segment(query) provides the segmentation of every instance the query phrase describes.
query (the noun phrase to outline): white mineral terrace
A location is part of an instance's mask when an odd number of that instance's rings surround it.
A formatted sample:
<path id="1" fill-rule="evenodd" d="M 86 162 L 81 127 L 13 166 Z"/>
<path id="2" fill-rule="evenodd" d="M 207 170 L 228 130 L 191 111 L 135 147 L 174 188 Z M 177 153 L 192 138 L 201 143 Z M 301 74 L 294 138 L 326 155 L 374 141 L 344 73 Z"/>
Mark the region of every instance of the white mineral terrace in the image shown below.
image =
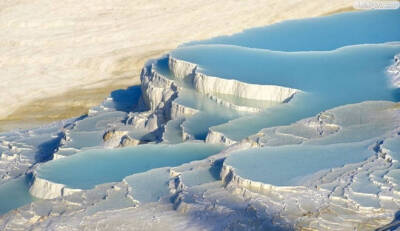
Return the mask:
<path id="1" fill-rule="evenodd" d="M 0 3 L 0 26 L 8 35 L 0 35 L 0 78 L 8 89 L 0 93 L 10 106 L 7 111 L 0 111 L 0 119 L 33 100 L 73 91 L 109 87 L 117 83 L 130 88 L 112 91 L 104 101 L 90 109 L 89 114 L 30 129 L 0 132 L 0 230 L 10 231 L 25 230 L 75 231 L 82 230 L 233 230 L 363 230 L 395 230 L 400 222 L 400 108 L 398 89 L 400 85 L 400 46 L 396 41 L 400 31 L 394 29 L 376 36 L 369 31 L 386 31 L 379 24 L 371 25 L 375 19 L 393 23 L 398 11 L 374 11 L 347 13 L 326 17 L 288 22 L 290 32 L 301 34 L 304 28 L 316 24 L 324 32 L 337 34 L 343 41 L 329 38 L 316 50 L 306 42 L 319 40 L 319 31 L 304 34 L 297 50 L 279 50 L 281 44 L 292 45 L 291 37 L 281 40 L 280 24 L 232 36 L 219 38 L 221 43 L 197 45 L 185 44 L 173 51 L 180 44 L 193 40 L 228 34 L 290 18 L 310 17 L 348 9 L 352 2 L 340 1 L 333 2 L 290 0 L 284 4 L 278 1 L 189 1 L 184 3 L 175 1 L 98 1 L 50 3 L 46 0 L 31 2 L 18 0 Z M 350 26 L 360 24 L 360 18 L 367 20 L 358 38 L 335 32 L 343 30 L 341 19 L 348 20 Z M 263 41 L 269 34 L 278 50 L 259 47 L 253 39 L 257 36 Z M 2 75 L 1 70 L 11 70 Z"/>

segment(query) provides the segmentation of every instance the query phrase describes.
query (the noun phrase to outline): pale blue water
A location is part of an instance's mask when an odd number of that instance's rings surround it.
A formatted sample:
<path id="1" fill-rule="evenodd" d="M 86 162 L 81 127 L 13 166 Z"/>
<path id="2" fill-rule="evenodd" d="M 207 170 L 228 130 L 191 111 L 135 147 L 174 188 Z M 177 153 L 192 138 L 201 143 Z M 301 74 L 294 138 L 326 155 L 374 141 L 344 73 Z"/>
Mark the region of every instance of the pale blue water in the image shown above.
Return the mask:
<path id="1" fill-rule="evenodd" d="M 11 210 L 32 202 L 34 199 L 29 192 L 30 183 L 28 177 L 23 176 L 16 179 L 8 181 L 0 186 L 0 215 L 5 213 Z"/>
<path id="2" fill-rule="evenodd" d="M 306 117 L 312 116 L 324 110 L 338 106 L 370 100 L 378 100 L 399 101 L 400 93 L 399 89 L 393 89 L 389 84 L 389 78 L 384 71 L 390 65 L 395 54 L 400 53 L 400 45 L 388 45 L 376 44 L 374 45 L 361 45 L 346 47 L 333 51 L 307 52 L 280 52 L 231 46 L 212 45 L 187 47 L 179 49 L 173 52 L 173 56 L 182 59 L 199 64 L 202 72 L 210 75 L 252 83 L 259 84 L 269 84 L 290 87 L 302 90 L 305 94 L 297 94 L 291 102 L 270 108 L 259 114 L 241 117 L 228 123 L 212 128 L 223 133 L 232 139 L 239 140 L 257 132 L 261 129 L 270 126 L 285 125 Z"/>
<path id="3" fill-rule="evenodd" d="M 349 13 L 321 18 L 291 21 L 246 31 L 236 35 L 188 43 L 173 51 L 171 55 L 175 58 L 198 64 L 198 71 L 208 75 L 228 79 L 233 79 L 248 83 L 266 85 L 276 85 L 298 89 L 303 92 L 298 94 L 288 103 L 267 108 L 263 112 L 251 115 L 243 115 L 228 122 L 210 128 L 222 133 L 229 138 L 238 141 L 256 133 L 263 128 L 289 124 L 304 118 L 313 116 L 322 111 L 339 106 L 373 100 L 400 101 L 400 91 L 389 85 L 389 78 L 385 72 L 387 67 L 392 64 L 394 56 L 400 52 L 400 10 L 394 11 L 373 11 Z M 374 153 L 368 149 L 372 141 L 324 145 L 299 145 L 261 148 L 241 151 L 228 157 L 226 163 L 233 166 L 237 174 L 245 178 L 280 186 L 295 185 L 303 178 L 318 171 L 342 166 L 346 164 L 359 162 L 364 160 Z M 359 137 L 355 136 L 355 140 L 360 141 Z"/>
<path id="4" fill-rule="evenodd" d="M 394 163 L 397 168 L 400 168 L 400 162 L 399 164 L 400 158 L 400 133 L 398 136 L 388 139 L 385 140 L 382 146 L 385 149 L 389 150 L 389 155 L 395 160 L 399 160 L 395 163 Z"/>
<path id="5" fill-rule="evenodd" d="M 159 168 L 161 169 L 156 169 L 126 177 L 124 181 L 130 185 L 132 189 L 131 193 L 134 198 L 142 203 L 153 202 L 159 201 L 162 197 L 168 197 L 170 194 L 168 184 L 169 184 L 170 176 L 169 170 L 165 168 Z"/>
<path id="6" fill-rule="evenodd" d="M 170 144 L 174 144 L 181 143 L 182 141 L 182 130 L 180 126 L 182 123 L 184 119 L 183 118 L 180 118 L 176 119 L 168 121 L 164 129 L 164 132 L 162 138 L 163 142 Z"/>
<path id="7" fill-rule="evenodd" d="M 126 113 L 122 111 L 113 111 L 115 112 L 111 112 L 95 115 L 97 116 L 90 116 L 84 119 L 85 120 L 78 121 L 76 126 L 74 130 L 78 131 L 95 131 L 99 129 L 100 128 L 101 129 L 108 124 L 111 123 L 120 121 L 124 119 L 126 115 Z M 135 101 L 132 102 L 135 103 Z"/>
<path id="8" fill-rule="evenodd" d="M 280 186 L 286 186 L 297 185 L 301 180 L 314 173 L 319 171 L 344 166 L 342 165 L 360 162 L 376 154 L 372 147 L 379 138 L 371 139 L 372 134 L 370 138 L 360 142 L 346 143 L 340 143 L 341 139 L 333 141 L 329 144 L 317 145 L 311 145 L 307 144 L 301 145 L 292 145 L 273 147 L 257 148 L 234 153 L 226 159 L 226 163 L 234 167 L 237 174 L 247 179 Z M 398 135 L 392 138 L 385 139 L 383 143 L 382 148 L 389 150 L 389 154 L 392 158 L 394 167 L 399 168 L 399 163 L 400 157 L 399 153 L 400 147 L 400 139 Z M 352 188 L 358 192 L 369 193 L 376 193 L 378 189 L 375 184 L 368 183 L 368 175 L 364 179 L 362 174 L 356 179 Z M 392 175 L 398 173 L 398 170 L 391 170 L 391 174 L 397 181 L 398 176 Z M 388 173 L 384 171 L 382 174 Z"/>
<path id="9" fill-rule="evenodd" d="M 72 188 L 89 189 L 98 184 L 109 182 L 116 182 L 120 181 L 125 177 L 137 173 L 144 172 L 151 169 L 170 166 L 171 167 L 195 160 L 199 160 L 215 154 L 222 150 L 225 146 L 200 143 L 183 143 L 178 145 L 150 144 L 118 149 L 104 149 L 85 151 L 75 155 L 43 164 L 37 171 L 39 177 L 46 179 L 53 182 L 64 184 Z"/>
<path id="10" fill-rule="evenodd" d="M 201 111 L 196 114 L 188 118 L 184 121 L 182 125 L 187 133 L 193 135 L 195 139 L 205 139 L 208 132 L 208 128 L 212 126 L 217 125 L 228 122 L 230 120 L 237 118 L 242 114 L 243 114 L 227 108 L 211 100 L 206 96 L 196 92 L 192 90 L 185 89 L 179 93 L 179 95 L 175 102 L 181 105 L 197 109 Z"/>
<path id="11" fill-rule="evenodd" d="M 400 9 L 396 10 L 382 10 L 353 12 L 338 14 L 330 16 L 306 19 L 286 21 L 281 23 L 274 24 L 270 26 L 252 29 L 230 36 L 224 36 L 202 41 L 196 41 L 185 44 L 185 46 L 200 44 L 227 44 L 245 47 L 258 48 L 281 51 L 314 51 L 333 50 L 345 46 L 357 44 L 369 44 L 382 43 L 400 40 Z"/>
<path id="12" fill-rule="evenodd" d="M 182 88 L 179 92 L 178 97 L 173 101 L 180 105 L 199 110 L 199 112 L 195 115 L 185 119 L 182 125 L 185 131 L 191 135 L 196 139 L 203 140 L 205 139 L 209 129 L 209 127 L 225 123 L 242 115 L 245 115 L 249 113 L 239 112 L 227 108 L 219 104 L 212 100 L 207 96 L 199 93 L 194 90 L 191 85 L 174 78 L 174 77 L 168 68 L 168 58 L 161 58 L 154 64 L 157 72 L 169 78 L 174 79 L 177 84 Z"/>
<path id="13" fill-rule="evenodd" d="M 226 159 L 226 163 L 234 167 L 237 174 L 243 178 L 275 185 L 280 186 L 285 186 L 296 185 L 302 178 L 319 171 L 342 166 L 345 164 L 356 163 L 364 160 L 374 153 L 368 149 L 370 142 L 359 142 L 361 143 L 321 145 L 295 145 L 275 147 L 256 148 L 234 153 Z"/>
<path id="14" fill-rule="evenodd" d="M 190 187 L 194 186 L 208 183 L 213 182 L 217 180 L 213 174 L 212 173 L 210 168 L 200 168 L 195 170 L 189 171 L 184 171 L 186 172 L 182 173 L 182 177 L 183 181 L 186 186 Z"/>
<path id="15" fill-rule="evenodd" d="M 68 148 L 70 148 L 68 147 L 79 149 L 91 147 L 99 146 L 103 144 L 103 139 L 104 131 L 88 131 L 90 132 L 84 131 L 71 131 L 69 135 L 70 140 L 68 144 L 63 147 Z"/>
<path id="16" fill-rule="evenodd" d="M 240 140 L 266 127 L 289 124 L 303 118 L 315 115 L 319 112 L 336 106 L 360 102 L 368 100 L 380 100 L 399 101 L 400 91 L 389 86 L 389 80 L 384 70 L 392 63 L 394 55 L 400 52 L 400 10 L 382 10 L 376 11 L 353 12 L 324 17 L 284 22 L 261 28 L 252 29 L 232 36 L 225 36 L 203 41 L 197 41 L 186 44 L 170 53 L 173 57 L 198 64 L 198 70 L 208 75 L 256 84 L 275 85 L 299 89 L 307 94 L 301 96 L 297 95 L 289 104 L 269 108 L 260 114 L 241 117 L 211 128 L 234 140 Z"/>
<path id="17" fill-rule="evenodd" d="M 392 94 L 387 91 L 386 79 L 384 73 L 385 68 L 390 65 L 394 55 L 400 51 L 400 45 L 379 45 L 364 45 L 347 47 L 333 51 L 311 52 L 281 52 L 232 46 L 218 45 L 196 46 L 183 48 L 175 50 L 172 54 L 174 57 L 198 64 L 201 72 L 213 76 L 229 79 L 234 79 L 245 82 L 254 84 L 275 85 L 294 88 L 309 92 L 320 92 L 344 90 L 352 97 L 358 97 L 364 93 L 351 90 L 356 84 L 360 84 L 362 88 L 359 90 L 374 90 L 372 93 L 378 97 Z"/>
<path id="18" fill-rule="evenodd" d="M 186 89 L 175 102 L 201 110 L 199 114 L 189 118 L 182 124 L 186 131 L 198 139 L 204 139 L 210 127 L 235 140 L 240 140 L 266 127 L 289 124 L 305 117 L 313 116 L 321 111 L 341 105 L 355 103 L 367 100 L 378 100 L 399 101 L 400 91 L 390 87 L 385 72 L 386 67 L 391 64 L 394 55 L 400 52 L 400 10 L 387 10 L 347 13 L 319 18 L 289 21 L 261 28 L 252 29 L 236 35 L 220 37 L 204 41 L 198 41 L 185 44 L 170 54 L 174 57 L 198 64 L 200 71 L 210 75 L 257 84 L 271 84 L 301 89 L 304 93 L 295 96 L 289 103 L 271 107 L 260 113 L 251 115 L 230 110 L 195 92 L 183 83 L 180 85 Z M 143 145 L 136 147 L 111 150 L 105 149 L 85 151 L 73 156 L 43 164 L 37 171 L 40 177 L 75 188 L 89 189 L 100 183 L 119 181 L 129 175 L 167 166 L 175 166 L 195 160 L 203 159 L 222 150 L 223 146 L 189 143 L 175 145 Z M 256 149 L 240 152 L 228 158 L 227 162 L 237 167 L 238 174 L 243 177 L 279 185 L 295 185 L 300 176 L 305 176 L 319 170 L 341 166 L 347 163 L 359 162 L 371 155 L 366 143 L 317 146 L 303 145 Z M 112 96 L 113 102 L 122 112 L 109 113 L 100 118 L 90 118 L 77 125 L 77 129 L 81 134 L 71 134 L 72 141 L 70 145 L 78 148 L 98 146 L 101 142 L 101 134 L 95 130 L 108 122 L 121 121 L 136 102 L 141 89 L 133 89 L 127 96 L 122 92 L 115 92 Z M 0 214 L 30 202 L 32 198 L 28 192 L 29 182 L 23 177 L 8 182 L 0 186 Z M 146 195 L 146 190 L 153 187 L 143 187 L 139 190 L 143 200 L 153 201 L 166 193 L 166 188 L 160 189 L 153 195 Z M 201 178 L 197 178 L 195 173 L 184 176 L 189 183 L 197 184 L 213 180 L 204 172 L 200 173 Z M 172 79 L 165 58 L 157 62 L 158 71 Z M 147 175 L 129 178 L 143 180 L 136 185 L 146 186 Z M 400 145 L 394 140 L 385 144 L 395 149 Z M 232 99 L 233 102 L 252 103 L 242 99 Z"/>

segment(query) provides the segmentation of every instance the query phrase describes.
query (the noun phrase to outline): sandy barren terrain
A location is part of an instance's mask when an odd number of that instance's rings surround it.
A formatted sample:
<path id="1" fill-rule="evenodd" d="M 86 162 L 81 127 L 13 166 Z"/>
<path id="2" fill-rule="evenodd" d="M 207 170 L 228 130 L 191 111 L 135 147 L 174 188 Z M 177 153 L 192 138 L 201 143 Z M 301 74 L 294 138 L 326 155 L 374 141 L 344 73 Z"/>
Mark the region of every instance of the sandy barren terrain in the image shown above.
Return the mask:
<path id="1" fill-rule="evenodd" d="M 0 129 L 9 129 L 75 116 L 86 112 L 89 107 L 97 104 L 113 90 L 137 84 L 140 70 L 146 60 L 167 52 L 184 42 L 239 32 L 247 28 L 261 26 L 289 19 L 318 16 L 352 9 L 352 1 L 346 0 L 325 1 L 321 0 L 250 0 L 246 1 L 230 0 L 221 1 L 209 0 L 191 0 L 187 1 L 169 0 L 66 0 L 62 1 L 46 0 L 2 0 L 0 7 Z"/>

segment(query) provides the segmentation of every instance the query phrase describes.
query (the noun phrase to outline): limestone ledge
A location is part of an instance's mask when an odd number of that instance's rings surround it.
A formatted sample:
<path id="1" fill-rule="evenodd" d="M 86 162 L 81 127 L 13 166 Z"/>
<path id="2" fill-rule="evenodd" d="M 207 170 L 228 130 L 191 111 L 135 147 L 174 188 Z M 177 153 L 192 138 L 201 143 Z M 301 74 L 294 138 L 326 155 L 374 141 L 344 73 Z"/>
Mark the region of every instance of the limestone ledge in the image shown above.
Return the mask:
<path id="1" fill-rule="evenodd" d="M 262 85 L 245 83 L 237 80 L 228 79 L 224 79 L 217 77 L 210 76 L 200 73 L 196 72 L 193 81 L 193 85 L 196 90 L 204 94 L 210 94 L 215 93 L 228 95 L 232 95 L 236 97 L 247 99 L 260 100 L 279 102 L 283 103 L 288 101 L 297 93 L 301 91 L 295 89 L 272 85 Z"/>
<path id="2" fill-rule="evenodd" d="M 195 90 L 207 96 L 211 99 L 224 106 L 238 111 L 255 112 L 261 111 L 257 108 L 236 105 L 232 103 L 218 98 L 215 94 L 233 95 L 235 97 L 258 100 L 263 100 L 281 103 L 289 101 L 299 90 L 278 86 L 250 84 L 238 81 L 209 76 L 201 73 L 197 72 L 197 65 L 192 63 L 173 58 L 174 57 L 168 56 L 168 63 L 170 70 L 177 79 L 185 79 L 186 82 L 191 82 Z M 148 111 L 141 113 L 132 113 L 127 121 L 134 126 L 138 128 L 146 128 L 150 131 L 155 131 L 163 126 L 167 120 L 190 116 L 197 114 L 198 110 L 178 104 L 174 100 L 179 96 L 180 87 L 172 80 L 161 74 L 156 71 L 154 63 L 143 68 L 141 75 L 142 100 L 143 104 L 147 107 Z M 231 140 L 216 132 L 210 131 L 206 142 L 221 143 L 229 145 L 236 142 Z M 189 140 L 194 138 L 184 130 L 182 126 L 183 140 Z"/>
<path id="3" fill-rule="evenodd" d="M 260 112 L 261 110 L 261 108 L 247 106 L 239 105 L 234 104 L 222 99 L 212 95 L 208 95 L 209 98 L 217 103 L 222 105 L 225 107 L 232 109 L 236 111 L 247 112 L 253 113 Z"/>
<path id="4" fill-rule="evenodd" d="M 162 108 L 169 101 L 176 98 L 177 87 L 173 81 L 155 71 L 153 65 L 143 68 L 141 76 L 141 80 L 142 98 L 147 107 L 152 111 L 156 110 L 158 108 Z"/>
<path id="5" fill-rule="evenodd" d="M 178 88 L 173 81 L 162 75 L 156 72 L 153 65 L 148 65 L 143 68 L 141 74 L 141 88 L 142 90 L 141 101 L 143 105 L 147 110 L 143 112 L 139 112 L 129 113 L 126 123 L 132 125 L 136 128 L 143 128 L 147 129 L 151 132 L 161 128 L 163 124 L 170 119 L 171 103 L 177 96 Z"/>
<path id="6" fill-rule="evenodd" d="M 392 86 L 396 88 L 399 88 L 400 86 L 400 54 L 398 54 L 394 57 L 394 61 L 392 65 L 388 67 L 387 71 L 390 77 L 390 81 Z"/>
<path id="7" fill-rule="evenodd" d="M 276 186 L 269 184 L 264 183 L 243 178 L 235 173 L 233 166 L 227 165 L 224 161 L 220 174 L 222 180 L 226 185 L 231 184 L 236 186 L 240 188 L 246 189 L 259 194 L 264 195 L 268 195 L 272 192 L 291 192 L 295 193 L 297 192 L 301 193 L 302 192 L 308 191 L 307 187 L 303 186 Z"/>
<path id="8" fill-rule="evenodd" d="M 215 131 L 210 128 L 206 138 L 206 143 L 217 143 L 226 145 L 228 146 L 237 143 L 236 141 L 232 140 L 227 137 L 222 133 Z"/>
<path id="9" fill-rule="evenodd" d="M 197 109 L 192 109 L 194 108 L 187 107 L 175 102 L 172 102 L 171 113 L 171 119 L 175 119 L 183 117 L 191 116 L 199 112 Z"/>
<path id="10" fill-rule="evenodd" d="M 236 97 L 248 99 L 261 100 L 277 102 L 287 102 L 297 93 L 301 92 L 301 90 L 273 85 L 267 85 L 251 84 L 231 79 L 224 79 L 219 77 L 209 76 L 196 70 L 198 65 L 178 59 L 169 56 L 169 67 L 172 73 L 178 78 L 184 79 L 185 78 L 192 78 L 193 87 L 199 92 L 208 95 L 215 93 L 228 95 L 232 95 Z"/>
<path id="11" fill-rule="evenodd" d="M 72 189 L 67 187 L 66 185 L 53 182 L 47 180 L 39 177 L 34 173 L 33 176 L 33 182 L 30 188 L 29 192 L 34 196 L 41 199 L 53 199 L 59 197 L 67 196 L 77 192 L 83 191 L 80 189 Z"/>
<path id="12" fill-rule="evenodd" d="M 183 79 L 191 75 L 196 71 L 197 67 L 197 65 L 192 63 L 181 60 L 174 58 L 170 55 L 168 57 L 168 64 L 169 68 L 176 78 Z"/>

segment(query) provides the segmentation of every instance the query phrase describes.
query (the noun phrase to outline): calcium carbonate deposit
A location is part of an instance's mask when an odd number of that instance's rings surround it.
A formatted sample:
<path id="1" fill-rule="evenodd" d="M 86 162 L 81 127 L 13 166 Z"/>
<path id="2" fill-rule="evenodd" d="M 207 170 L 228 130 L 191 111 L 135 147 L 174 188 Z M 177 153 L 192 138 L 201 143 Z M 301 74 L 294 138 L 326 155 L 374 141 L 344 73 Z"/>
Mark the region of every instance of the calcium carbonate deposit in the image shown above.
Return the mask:
<path id="1" fill-rule="evenodd" d="M 393 230 L 399 226 L 398 213 L 400 209 L 400 98 L 399 84 L 400 62 L 400 10 L 378 10 L 346 13 L 318 18 L 289 21 L 250 30 L 234 35 L 187 43 L 157 59 L 149 60 L 141 71 L 141 86 L 115 91 L 100 105 L 92 108 L 87 115 L 28 130 L 0 133 L 0 229 L 5 230 Z"/>

